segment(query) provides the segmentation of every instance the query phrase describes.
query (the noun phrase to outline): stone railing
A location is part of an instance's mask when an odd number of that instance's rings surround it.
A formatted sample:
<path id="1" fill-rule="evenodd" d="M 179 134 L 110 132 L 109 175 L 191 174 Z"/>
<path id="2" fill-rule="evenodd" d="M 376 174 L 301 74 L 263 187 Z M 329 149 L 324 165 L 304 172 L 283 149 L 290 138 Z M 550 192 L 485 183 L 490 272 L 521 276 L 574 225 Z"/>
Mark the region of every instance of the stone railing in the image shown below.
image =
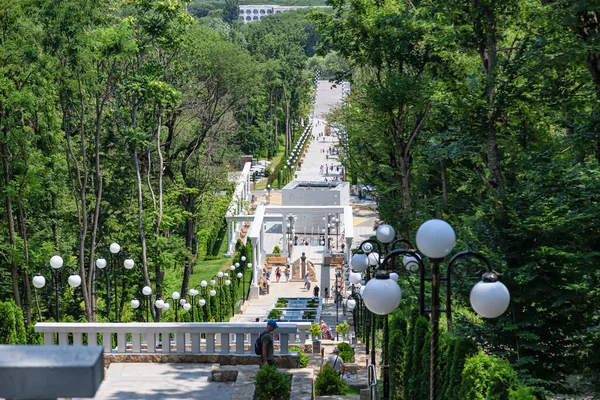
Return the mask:
<path id="1" fill-rule="evenodd" d="M 101 340 L 105 353 L 128 354 L 152 354 L 156 353 L 169 354 L 218 354 L 222 355 L 233 354 L 237 355 L 254 354 L 254 344 L 260 333 L 265 330 L 265 323 L 36 323 L 35 332 L 44 333 L 44 345 L 99 345 L 99 335 L 102 335 Z M 281 322 L 278 329 L 274 332 L 276 355 L 287 355 L 290 345 L 304 345 L 310 323 Z M 164 343 L 170 343 L 165 348 Z"/>

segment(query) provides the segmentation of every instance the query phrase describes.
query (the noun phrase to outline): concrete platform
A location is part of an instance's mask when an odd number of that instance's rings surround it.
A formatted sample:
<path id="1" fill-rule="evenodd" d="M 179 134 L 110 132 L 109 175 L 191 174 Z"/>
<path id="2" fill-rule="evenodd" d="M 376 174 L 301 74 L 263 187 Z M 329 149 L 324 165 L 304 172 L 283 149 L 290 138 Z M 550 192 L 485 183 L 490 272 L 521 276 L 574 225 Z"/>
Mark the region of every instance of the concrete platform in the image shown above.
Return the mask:
<path id="1" fill-rule="evenodd" d="M 228 399 L 232 398 L 234 382 L 210 382 L 209 380 L 212 364 L 188 364 L 130 363 L 112 363 L 108 369 L 105 380 L 101 385 L 93 400 L 109 399 L 114 400 L 118 399 L 127 400 L 140 399 L 149 400 L 190 399 L 205 399 L 209 398 Z"/>

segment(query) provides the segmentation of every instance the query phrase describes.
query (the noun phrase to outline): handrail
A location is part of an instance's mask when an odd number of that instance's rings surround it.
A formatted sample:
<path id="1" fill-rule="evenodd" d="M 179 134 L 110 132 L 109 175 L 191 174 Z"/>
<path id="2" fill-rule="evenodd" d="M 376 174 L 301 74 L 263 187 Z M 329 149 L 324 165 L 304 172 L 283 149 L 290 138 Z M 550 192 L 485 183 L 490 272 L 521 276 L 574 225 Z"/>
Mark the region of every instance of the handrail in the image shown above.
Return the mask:
<path id="1" fill-rule="evenodd" d="M 254 354 L 253 343 L 265 327 L 265 323 L 37 323 L 34 331 L 44 334 L 44 345 L 79 345 L 83 344 L 94 345 L 99 343 L 99 333 L 106 353 L 128 354 L 147 353 L 208 354 Z M 310 322 L 280 322 L 279 327 L 274 333 L 279 349 L 274 352 L 286 356 L 290 345 L 301 345 L 305 343 Z"/>
<path id="2" fill-rule="evenodd" d="M 369 364 L 368 367 L 368 385 L 370 389 L 370 398 L 371 400 L 375 400 L 376 398 L 376 387 L 377 383 L 376 370 L 376 366 L 373 364 Z"/>

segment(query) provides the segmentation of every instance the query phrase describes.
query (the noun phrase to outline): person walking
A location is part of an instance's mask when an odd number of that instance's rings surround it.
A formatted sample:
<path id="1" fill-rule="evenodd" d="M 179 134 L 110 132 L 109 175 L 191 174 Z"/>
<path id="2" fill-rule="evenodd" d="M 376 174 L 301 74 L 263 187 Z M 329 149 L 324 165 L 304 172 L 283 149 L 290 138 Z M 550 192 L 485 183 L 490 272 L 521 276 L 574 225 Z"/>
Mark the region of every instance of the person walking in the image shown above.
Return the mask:
<path id="1" fill-rule="evenodd" d="M 274 344 L 272 332 L 279 327 L 276 321 L 272 319 L 267 321 L 266 332 L 261 334 L 262 356 L 262 365 L 268 365 L 275 366 L 274 358 L 273 354 Z"/>
<path id="2" fill-rule="evenodd" d="M 304 277 L 305 288 L 308 292 L 310 289 L 310 279 L 309 274 L 307 271 Z"/>
<path id="3" fill-rule="evenodd" d="M 327 358 L 325 365 L 328 365 L 334 369 L 338 374 L 342 375 L 344 372 L 345 366 L 343 362 L 343 360 L 339 355 L 340 350 L 336 347 L 332 350 L 332 354 Z"/>
<path id="4" fill-rule="evenodd" d="M 325 302 L 328 302 L 329 296 L 329 289 L 330 288 L 326 287 L 324 289 L 323 295 L 325 296 L 323 296 L 325 300 Z"/>
<path id="5" fill-rule="evenodd" d="M 284 273 L 285 273 L 286 281 L 286 283 L 289 282 L 290 276 L 290 268 L 291 267 L 287 266 Z"/>
<path id="6" fill-rule="evenodd" d="M 318 285 L 315 285 L 314 289 L 313 290 L 313 297 L 318 297 L 319 295 L 319 293 L 320 289 Z"/>
<path id="7" fill-rule="evenodd" d="M 281 274 L 281 268 L 279 267 L 277 267 L 276 272 L 276 282 L 278 283 L 280 282 Z"/>

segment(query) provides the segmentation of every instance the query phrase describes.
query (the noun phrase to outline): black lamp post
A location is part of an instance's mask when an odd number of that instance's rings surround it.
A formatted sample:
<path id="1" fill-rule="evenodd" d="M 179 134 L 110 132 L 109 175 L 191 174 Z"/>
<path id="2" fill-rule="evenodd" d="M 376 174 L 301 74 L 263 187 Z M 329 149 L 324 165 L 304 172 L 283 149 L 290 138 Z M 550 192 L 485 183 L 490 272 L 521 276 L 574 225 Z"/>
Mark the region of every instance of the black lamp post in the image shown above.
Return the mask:
<path id="1" fill-rule="evenodd" d="M 449 262 L 444 277 L 440 271 L 440 266 L 454 247 L 456 236 L 450 225 L 443 220 L 430 220 L 421 225 L 416 236 L 417 247 L 429 260 L 431 275 L 426 278 L 424 265 L 420 255 L 411 249 L 394 249 L 394 243 L 403 242 L 412 248 L 409 242 L 403 239 L 394 241 L 395 232 L 390 225 L 381 225 L 377 231 L 377 238 L 387 248 L 392 242 L 392 249 L 382 260 L 380 247 L 377 256 L 378 260 L 374 278 L 367 282 L 362 297 L 364 304 L 372 313 L 384 316 L 384 331 L 382 355 L 383 373 L 383 398 L 389 400 L 389 334 L 388 315 L 396 309 L 400 303 L 402 292 L 397 282 L 398 274 L 419 273 L 419 306 L 421 315 L 429 314 L 431 326 L 430 361 L 430 400 L 438 400 L 439 356 L 438 344 L 439 338 L 439 316 L 442 311 L 446 312 L 449 330 L 451 326 L 451 280 L 452 272 L 463 259 L 474 259 L 487 267 L 482 280 L 471 289 L 470 301 L 473 308 L 483 318 L 495 318 L 504 313 L 510 303 L 510 295 L 505 286 L 498 280 L 498 276 L 485 256 L 480 253 L 468 250 L 456 254 Z M 352 266 L 359 271 L 367 271 L 369 264 L 368 259 L 373 253 L 373 240 L 360 246 L 367 254 L 353 256 Z M 446 310 L 440 310 L 440 281 L 446 281 L 447 288 L 446 297 Z M 424 306 L 425 290 L 425 282 L 431 282 L 431 307 L 428 311 Z M 398 267 L 395 260 L 402 256 L 402 261 Z"/>
<path id="2" fill-rule="evenodd" d="M 237 277 L 238 275 L 238 279 L 241 279 L 242 283 L 242 304 L 244 304 L 245 303 L 247 294 L 245 288 L 245 280 L 244 276 L 245 272 L 245 268 L 252 268 L 252 263 L 248 263 L 246 264 L 247 259 L 246 256 L 241 256 L 240 261 L 235 263 L 235 268 L 238 272 Z M 241 272 L 242 276 L 240 277 L 239 275 Z"/>
<path id="3" fill-rule="evenodd" d="M 166 311 L 170 309 L 171 305 L 170 306 L 169 301 L 170 301 L 175 311 L 175 321 L 178 322 L 178 310 L 180 307 L 187 311 L 190 310 L 191 306 L 186 299 L 181 297 L 180 292 L 174 291 L 171 296 L 165 299 L 163 303 L 162 307 L 158 307 Z"/>
<path id="4" fill-rule="evenodd" d="M 63 282 L 64 278 L 63 271 L 67 271 L 70 273 L 67 279 L 68 284 L 75 288 L 81 285 L 81 278 L 77 273 L 75 268 L 70 266 L 63 266 L 64 261 L 61 256 L 55 255 L 50 260 L 50 265 L 45 265 L 41 266 L 35 276 L 33 277 L 32 282 L 35 288 L 40 289 L 44 287 L 46 283 L 46 279 L 40 271 L 47 271 L 46 274 L 51 274 L 51 281 L 54 287 L 55 293 L 55 319 L 58 323 L 60 320 L 60 305 L 59 296 L 62 292 Z"/>
<path id="5" fill-rule="evenodd" d="M 192 317 L 192 321 L 195 322 L 194 309 L 194 300 L 199 293 L 201 297 L 198 301 L 198 305 L 202 308 L 203 320 L 204 322 L 208 322 L 209 318 L 209 314 L 206 305 L 207 299 L 209 295 L 212 297 L 216 295 L 216 291 L 213 289 L 208 290 L 208 285 L 207 281 L 203 280 L 200 284 L 189 290 L 189 294 L 193 299 L 191 302 Z M 200 291 L 197 291 L 199 287 Z"/>
<path id="6" fill-rule="evenodd" d="M 100 269 L 104 270 L 106 278 L 107 296 L 106 300 L 107 306 L 107 317 L 110 318 L 111 306 L 111 297 L 110 292 L 111 278 L 114 278 L 114 305 L 115 321 L 120 322 L 118 295 L 118 289 L 119 277 L 121 273 L 121 270 L 118 265 L 119 260 L 123 260 L 123 264 L 124 268 L 129 270 L 134 267 L 134 262 L 127 253 L 121 251 L 121 246 L 117 243 L 112 243 L 109 248 L 110 252 L 110 263 L 107 263 L 106 259 L 101 257 L 96 260 L 96 266 Z"/>
<path id="7" fill-rule="evenodd" d="M 216 282 L 218 282 L 219 288 L 219 322 L 223 322 L 224 317 L 223 308 L 223 282 L 228 286 L 232 283 L 225 275 L 222 271 L 219 271 L 213 278 L 211 281 L 211 286 L 214 288 Z M 212 296 L 212 290 L 211 293 Z"/>
<path id="8" fill-rule="evenodd" d="M 140 305 L 140 301 L 138 297 L 142 299 L 144 308 L 146 313 L 146 322 L 149 322 L 149 311 L 150 301 L 149 297 L 152 293 L 152 290 L 150 286 L 145 286 L 142 291 L 137 293 L 136 297 L 132 300 L 131 300 L 130 304 L 133 309 L 137 309 Z"/>

